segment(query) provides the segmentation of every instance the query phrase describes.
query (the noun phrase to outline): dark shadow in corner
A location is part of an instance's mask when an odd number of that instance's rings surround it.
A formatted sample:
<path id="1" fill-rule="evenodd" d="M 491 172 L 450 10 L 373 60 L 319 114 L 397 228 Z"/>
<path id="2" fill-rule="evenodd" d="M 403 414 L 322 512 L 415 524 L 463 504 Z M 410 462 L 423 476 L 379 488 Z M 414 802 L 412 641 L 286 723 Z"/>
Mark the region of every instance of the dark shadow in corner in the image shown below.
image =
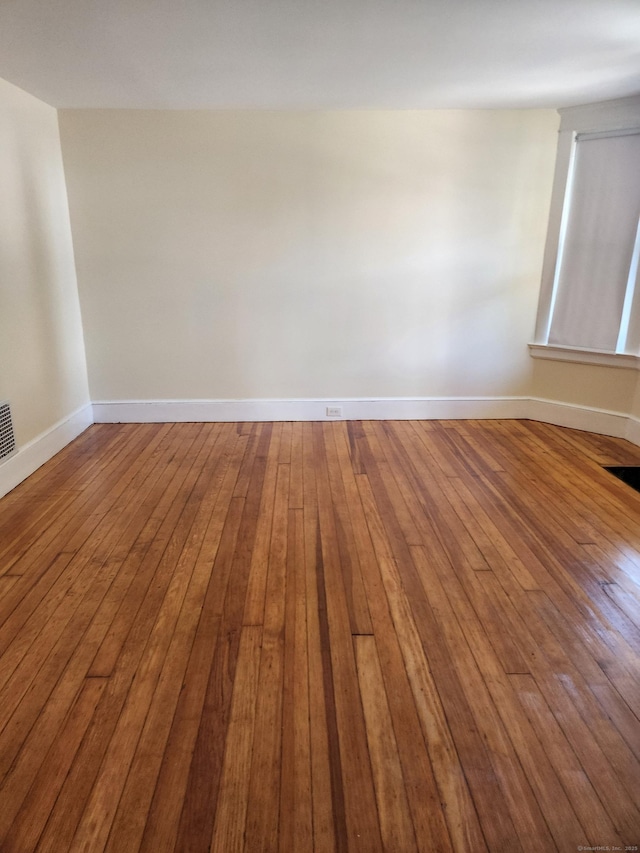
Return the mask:
<path id="1" fill-rule="evenodd" d="M 611 473 L 616 477 L 632 487 L 636 491 L 640 492 L 640 466 L 605 466 L 605 470 Z"/>

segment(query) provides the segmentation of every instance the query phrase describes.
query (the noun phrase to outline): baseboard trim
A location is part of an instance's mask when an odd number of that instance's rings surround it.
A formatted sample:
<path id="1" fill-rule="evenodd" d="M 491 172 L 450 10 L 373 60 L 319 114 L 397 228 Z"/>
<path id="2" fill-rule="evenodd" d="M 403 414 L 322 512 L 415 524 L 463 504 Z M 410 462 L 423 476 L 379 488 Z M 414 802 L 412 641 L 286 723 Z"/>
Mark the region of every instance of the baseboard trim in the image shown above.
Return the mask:
<path id="1" fill-rule="evenodd" d="M 246 400 L 101 401 L 82 407 L 38 436 L 0 464 L 0 497 L 4 496 L 60 451 L 93 423 L 227 422 L 244 421 L 326 421 L 336 420 L 529 419 L 566 427 L 623 438 L 640 447 L 640 419 L 618 412 L 564 403 L 541 398 L 507 397 L 501 398 L 470 397 L 466 398 L 407 398 Z M 327 407 L 342 407 L 342 417 L 327 417 Z"/>
<path id="2" fill-rule="evenodd" d="M 135 423 L 184 422 L 372 420 L 526 418 L 527 398 L 389 398 L 333 399 L 287 399 L 135 401 L 103 401 L 92 404 L 95 423 L 131 422 Z M 340 417 L 327 417 L 327 407 L 339 407 L 343 411 Z"/>
<path id="3" fill-rule="evenodd" d="M 529 419 L 549 423 L 560 426 L 632 440 L 628 435 L 629 416 L 618 412 L 591 407 L 587 407 L 540 398 L 530 398 L 529 403 Z M 633 442 L 640 444 L 640 440 Z"/>
<path id="4" fill-rule="evenodd" d="M 0 497 L 4 496 L 54 456 L 68 444 L 77 437 L 93 423 L 93 412 L 91 404 L 87 404 L 61 420 L 26 444 L 19 447 L 18 451 L 4 461 L 0 463 Z"/>
<path id="5" fill-rule="evenodd" d="M 625 438 L 634 444 L 640 446 L 640 418 L 629 416 L 626 429 Z"/>
<path id="6" fill-rule="evenodd" d="M 470 419 L 530 419 L 581 430 L 624 438 L 640 446 L 640 421 L 623 413 L 540 398 L 512 397 L 468 397 L 464 398 L 386 398 L 276 399 L 232 400 L 100 401 L 93 403 L 93 418 L 96 423 L 120 423 L 279 421 Z M 342 417 L 327 417 L 327 407 L 342 407 Z"/>

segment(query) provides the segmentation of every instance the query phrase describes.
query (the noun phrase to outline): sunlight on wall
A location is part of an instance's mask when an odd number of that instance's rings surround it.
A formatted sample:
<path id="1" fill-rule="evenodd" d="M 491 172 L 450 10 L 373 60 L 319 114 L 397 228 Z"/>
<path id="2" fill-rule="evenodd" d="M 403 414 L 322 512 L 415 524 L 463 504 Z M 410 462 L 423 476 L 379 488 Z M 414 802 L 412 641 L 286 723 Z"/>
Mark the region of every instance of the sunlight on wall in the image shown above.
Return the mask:
<path id="1" fill-rule="evenodd" d="M 554 160 L 557 117 L 552 111 L 333 112 L 325 113 L 61 111 L 60 120 L 93 399 L 179 399 L 474 395 L 516 395 L 528 392 L 531 366 L 527 346 L 533 331 Z"/>
<path id="2" fill-rule="evenodd" d="M 56 111 L 10 84 L 0 81 L 0 238 L 3 246 L 0 258 L 0 398 L 10 400 L 18 446 L 24 444 L 88 402 L 87 374 L 69 219 Z"/>

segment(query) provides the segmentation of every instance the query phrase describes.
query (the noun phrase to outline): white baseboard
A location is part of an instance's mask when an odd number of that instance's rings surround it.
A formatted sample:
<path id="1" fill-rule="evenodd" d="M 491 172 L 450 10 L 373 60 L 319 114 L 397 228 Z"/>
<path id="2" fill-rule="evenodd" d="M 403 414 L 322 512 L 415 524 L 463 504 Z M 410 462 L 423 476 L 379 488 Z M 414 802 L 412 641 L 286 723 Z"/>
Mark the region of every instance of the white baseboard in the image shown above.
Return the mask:
<path id="1" fill-rule="evenodd" d="M 640 418 L 629 416 L 627 423 L 627 427 L 625 435 L 625 438 L 636 445 L 640 446 Z"/>
<path id="2" fill-rule="evenodd" d="M 19 484 L 55 455 L 93 423 L 93 414 L 91 404 L 87 404 L 60 421 L 23 446 L 19 448 L 17 452 L 0 463 L 0 497 L 5 495 Z"/>
<path id="3" fill-rule="evenodd" d="M 93 403 L 94 422 L 98 423 L 137 422 L 147 423 L 166 422 L 306 421 L 349 420 L 370 420 L 526 418 L 528 402 L 527 398 L 398 398 L 334 399 L 292 399 L 148 401 L 106 401 Z M 341 409 L 340 417 L 327 417 L 328 407 Z"/>
<path id="4" fill-rule="evenodd" d="M 622 438 L 627 438 L 629 416 L 618 412 L 582 406 L 539 398 L 530 398 L 528 419 L 549 423 L 560 426 Z"/>
<path id="5" fill-rule="evenodd" d="M 640 421 L 622 413 L 539 398 L 509 397 L 491 398 L 470 397 L 466 398 L 440 398 L 300 399 L 121 401 L 102 401 L 93 403 L 93 416 L 96 423 L 222 422 L 364 420 L 448 419 L 530 419 L 581 430 L 624 438 L 640 446 Z M 341 417 L 327 417 L 328 407 L 340 407 Z"/>
<path id="6" fill-rule="evenodd" d="M 9 492 L 78 436 L 93 423 L 228 422 L 243 421 L 289 421 L 455 419 L 529 419 L 596 433 L 625 438 L 640 447 L 640 419 L 622 413 L 586 407 L 538 398 L 402 398 L 346 399 L 128 401 L 103 401 L 84 406 L 37 437 L 0 464 L 0 498 Z M 327 417 L 327 407 L 341 407 L 342 417 Z"/>

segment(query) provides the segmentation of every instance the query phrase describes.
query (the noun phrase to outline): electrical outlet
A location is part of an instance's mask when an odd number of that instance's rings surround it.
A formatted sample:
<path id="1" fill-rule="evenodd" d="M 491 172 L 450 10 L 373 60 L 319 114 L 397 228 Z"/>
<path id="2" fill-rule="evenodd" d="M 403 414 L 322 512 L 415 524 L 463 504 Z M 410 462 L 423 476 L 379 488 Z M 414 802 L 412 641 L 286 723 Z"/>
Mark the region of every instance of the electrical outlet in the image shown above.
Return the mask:
<path id="1" fill-rule="evenodd" d="M 335 407 L 326 407 L 326 416 L 329 417 L 338 418 L 342 417 L 342 407 L 337 406 Z"/>

